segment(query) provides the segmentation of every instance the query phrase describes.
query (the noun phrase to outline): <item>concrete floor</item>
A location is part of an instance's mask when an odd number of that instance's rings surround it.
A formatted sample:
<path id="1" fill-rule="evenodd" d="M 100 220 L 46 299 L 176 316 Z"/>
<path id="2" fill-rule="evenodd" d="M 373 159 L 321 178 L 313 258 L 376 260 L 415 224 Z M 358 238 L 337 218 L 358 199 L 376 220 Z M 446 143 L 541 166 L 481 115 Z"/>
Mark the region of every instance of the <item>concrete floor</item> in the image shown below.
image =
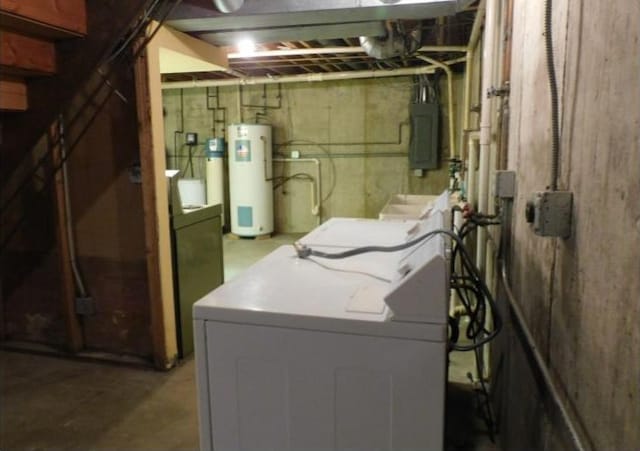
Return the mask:
<path id="1" fill-rule="evenodd" d="M 176 368 L 168 372 L 89 361 L 80 361 L 33 354 L 0 351 L 0 447 L 1 451 L 54 449 L 65 450 L 196 450 L 198 446 L 198 431 L 194 363 L 193 358 L 186 359 Z M 473 416 L 473 393 L 468 385 L 454 383 L 449 386 L 448 412 L 449 426 L 447 435 L 450 439 L 448 450 L 471 450 L 488 451 L 497 449 L 488 439 L 481 424 Z M 250 264 L 279 246 L 291 243 L 298 235 L 280 235 L 267 240 L 224 240 L 225 276 L 228 281 Z M 451 355 L 450 380 L 466 383 L 466 373 L 471 370 L 468 355 Z"/>

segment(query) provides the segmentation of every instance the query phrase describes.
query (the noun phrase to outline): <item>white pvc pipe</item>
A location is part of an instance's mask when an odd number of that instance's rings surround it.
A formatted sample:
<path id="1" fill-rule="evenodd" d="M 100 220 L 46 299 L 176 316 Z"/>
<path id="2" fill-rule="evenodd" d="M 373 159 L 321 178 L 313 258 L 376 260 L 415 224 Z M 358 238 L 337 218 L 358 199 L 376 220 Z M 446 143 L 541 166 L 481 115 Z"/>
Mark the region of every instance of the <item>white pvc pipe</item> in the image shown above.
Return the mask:
<path id="1" fill-rule="evenodd" d="M 467 196 L 468 202 L 475 208 L 477 204 L 477 170 L 476 170 L 478 163 L 478 150 L 479 136 L 477 132 L 469 133 L 468 144 L 469 151 L 468 160 L 467 181 Z"/>
<path id="2" fill-rule="evenodd" d="M 334 72 L 280 76 L 250 77 L 219 80 L 195 80 L 189 81 L 167 82 L 162 83 L 162 89 L 191 88 L 205 87 L 246 85 L 302 82 L 313 82 L 337 80 L 380 78 L 426 74 L 435 72 L 436 66 L 421 66 L 423 67 L 392 69 L 394 70 L 377 70 Z M 465 61 L 465 57 L 461 57 L 443 62 L 443 64 L 450 65 Z"/>
<path id="3" fill-rule="evenodd" d="M 488 95 L 493 84 L 494 74 L 495 42 L 498 6 L 498 0 L 486 0 L 486 17 L 483 44 L 483 64 L 481 96 L 480 140 L 478 202 L 478 212 L 487 213 L 489 204 L 489 186 L 492 118 L 492 100 Z M 476 263 L 483 274 L 485 269 L 486 237 L 486 230 L 478 228 L 478 239 L 476 257 Z"/>
<path id="4" fill-rule="evenodd" d="M 434 59 L 422 55 L 418 55 L 417 58 L 429 63 L 444 70 L 447 76 L 448 107 L 449 138 L 449 149 L 450 159 L 455 158 L 456 157 L 455 138 L 455 116 L 453 104 L 453 73 L 449 66 Z"/>
<path id="5" fill-rule="evenodd" d="M 468 44 L 467 49 L 476 49 L 481 33 L 482 29 L 482 23 L 484 22 L 486 9 L 486 0 L 481 0 L 479 4 L 477 9 Z"/>
<path id="6" fill-rule="evenodd" d="M 322 203 L 321 180 L 321 163 L 319 159 L 315 158 L 274 158 L 272 162 L 289 162 L 314 163 L 316 166 L 316 178 L 312 186 L 312 205 L 311 214 L 317 217 L 317 222 L 319 226 L 322 221 L 321 215 L 322 211 Z"/>
<path id="7" fill-rule="evenodd" d="M 479 40 L 482 23 L 484 22 L 485 8 L 485 0 L 481 0 L 477 10 L 467 48 L 464 87 L 463 114 L 463 133 L 468 133 L 470 128 L 470 119 L 471 113 L 470 109 L 471 105 L 471 92 L 472 86 L 473 66 L 475 57 L 475 53 Z M 461 155 L 462 159 L 468 158 L 468 155 Z M 469 147 L 466 148 L 470 151 Z"/>

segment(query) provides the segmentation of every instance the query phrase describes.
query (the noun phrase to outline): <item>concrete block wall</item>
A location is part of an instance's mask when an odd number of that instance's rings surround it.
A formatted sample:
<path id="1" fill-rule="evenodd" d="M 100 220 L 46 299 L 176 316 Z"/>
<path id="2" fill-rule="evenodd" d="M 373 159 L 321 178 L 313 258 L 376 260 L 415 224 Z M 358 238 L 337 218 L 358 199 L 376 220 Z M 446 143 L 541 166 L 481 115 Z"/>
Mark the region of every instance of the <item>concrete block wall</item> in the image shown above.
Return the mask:
<path id="1" fill-rule="evenodd" d="M 562 143 L 559 187 L 574 192 L 572 235 L 568 240 L 545 238 L 535 236 L 524 219 L 524 204 L 533 191 L 545 189 L 550 181 L 550 130 L 549 101 L 543 35 L 543 2 L 514 1 L 509 168 L 517 171 L 518 191 L 515 201 L 510 274 L 513 287 L 537 342 L 566 401 L 575 412 L 594 450 L 640 450 L 640 305 L 637 298 L 640 291 L 640 204 L 637 193 L 640 189 L 640 60 L 640 8 L 636 2 L 614 0 L 607 2 L 579 2 L 564 0 L 554 1 L 554 49 L 559 82 Z M 494 378 L 504 384 L 503 405 L 500 415 L 503 449 L 573 449 L 567 433 L 527 359 L 519 335 L 508 329 L 501 339 L 508 341 L 509 350 L 494 371 Z"/>
<path id="2" fill-rule="evenodd" d="M 442 100 L 441 164 L 439 170 L 429 171 L 422 177 L 416 176 L 409 170 L 407 154 L 410 136 L 409 107 L 413 94 L 413 80 L 409 76 L 383 79 L 289 84 L 264 86 L 222 87 L 218 89 L 219 105 L 226 110 L 226 124 L 264 122 L 274 125 L 274 157 L 289 157 L 292 151 L 299 151 L 301 157 L 318 158 L 321 164 L 322 206 L 322 221 L 335 216 L 376 217 L 391 195 L 397 193 L 430 194 L 442 192 L 448 185 L 448 153 L 446 89 Z M 165 111 L 165 134 L 170 166 L 185 167 L 188 149 L 184 145 L 184 135 L 175 130 L 196 131 L 202 140 L 213 135 L 214 115 L 220 120 L 222 112 L 215 113 L 207 109 L 207 92 L 205 88 L 162 91 Z M 304 179 L 290 181 L 275 191 L 276 232 L 307 232 L 317 225 L 317 217 L 311 213 L 311 183 Z M 304 172 L 316 177 L 314 163 L 274 163 L 274 175 L 285 175 Z M 194 177 L 204 177 L 204 164 L 201 145 L 194 149 Z M 462 103 L 461 78 L 456 78 L 456 106 Z M 209 88 L 209 107 L 215 104 L 215 88 Z M 227 136 L 222 124 L 215 123 L 217 136 Z M 239 108 L 240 104 L 256 106 Z"/>

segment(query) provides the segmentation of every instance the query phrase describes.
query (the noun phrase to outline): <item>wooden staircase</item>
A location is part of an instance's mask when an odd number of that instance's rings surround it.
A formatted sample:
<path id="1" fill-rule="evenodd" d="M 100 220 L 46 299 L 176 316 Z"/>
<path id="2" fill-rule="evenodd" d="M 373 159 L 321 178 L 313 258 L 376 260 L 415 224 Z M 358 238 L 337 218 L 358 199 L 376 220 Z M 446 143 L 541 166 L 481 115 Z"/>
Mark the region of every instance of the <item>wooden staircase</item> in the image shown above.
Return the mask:
<path id="1" fill-rule="evenodd" d="M 0 0 L 0 111 L 26 111 L 29 107 L 28 82 L 30 78 L 54 75 L 57 69 L 56 58 L 56 41 L 84 37 L 87 32 L 87 18 L 85 0 L 67 0 L 63 1 L 41 0 Z"/>

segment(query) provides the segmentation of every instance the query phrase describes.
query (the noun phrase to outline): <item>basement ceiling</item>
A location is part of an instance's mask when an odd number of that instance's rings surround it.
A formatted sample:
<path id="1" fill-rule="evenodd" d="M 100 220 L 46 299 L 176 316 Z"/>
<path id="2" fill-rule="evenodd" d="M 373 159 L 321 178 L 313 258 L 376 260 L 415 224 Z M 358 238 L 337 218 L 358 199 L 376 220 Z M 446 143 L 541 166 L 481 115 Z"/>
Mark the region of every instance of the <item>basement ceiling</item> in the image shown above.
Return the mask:
<path id="1" fill-rule="evenodd" d="M 229 14 L 221 13 L 212 0 L 183 0 L 165 21 L 167 25 L 202 40 L 224 48 L 229 58 L 229 71 L 205 71 L 163 75 L 164 81 L 178 81 L 256 77 L 271 77 L 338 72 L 386 70 L 424 66 L 421 55 L 445 62 L 459 61 L 464 54 L 477 9 L 477 1 L 461 0 L 224 0 L 217 1 L 218 6 L 240 8 Z M 242 39 L 251 39 L 257 46 L 251 54 L 240 53 L 236 45 Z"/>

